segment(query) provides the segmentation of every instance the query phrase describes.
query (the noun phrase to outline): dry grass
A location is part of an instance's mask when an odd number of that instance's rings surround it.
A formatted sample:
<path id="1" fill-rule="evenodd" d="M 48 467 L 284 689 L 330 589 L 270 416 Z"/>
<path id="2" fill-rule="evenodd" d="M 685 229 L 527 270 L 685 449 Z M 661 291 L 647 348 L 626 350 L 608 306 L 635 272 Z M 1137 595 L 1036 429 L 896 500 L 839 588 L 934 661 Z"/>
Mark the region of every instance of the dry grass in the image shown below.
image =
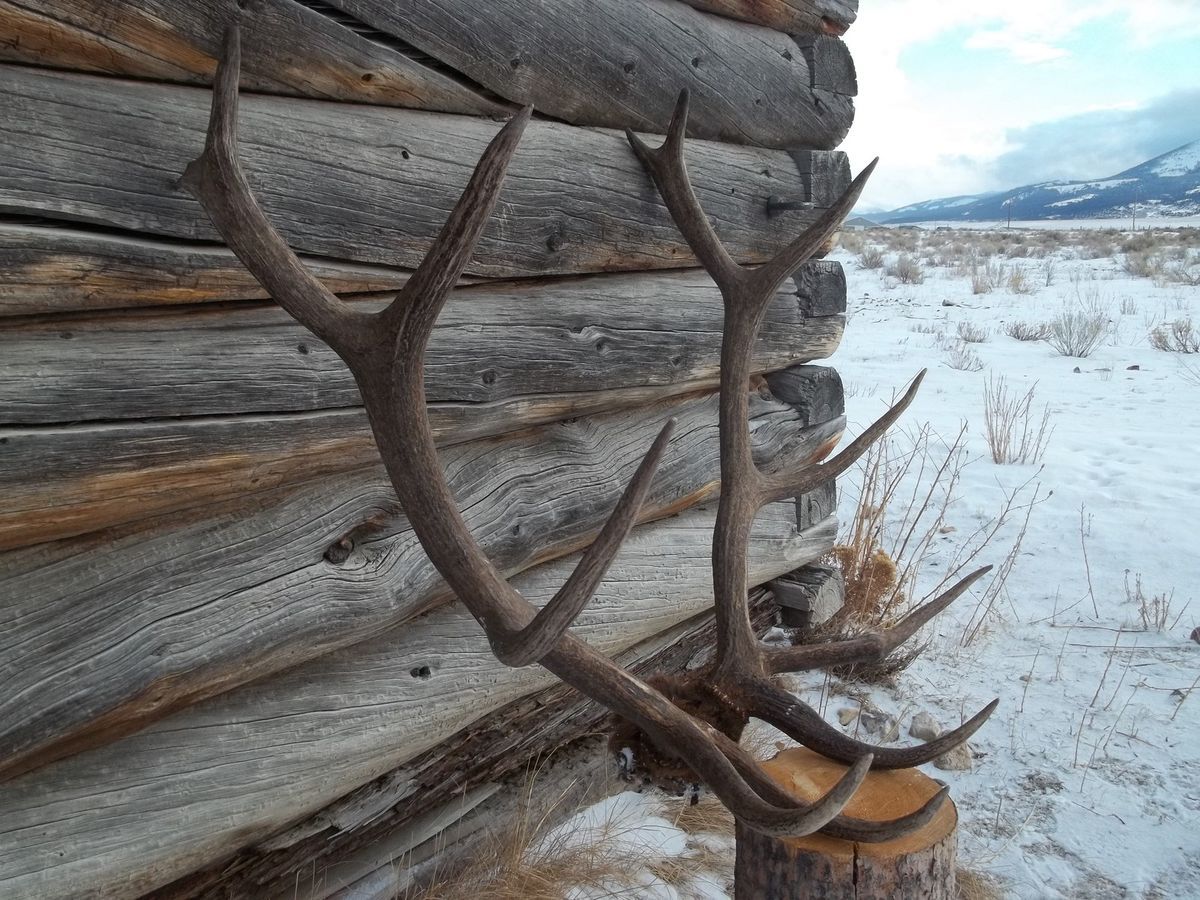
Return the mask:
<path id="1" fill-rule="evenodd" d="M 1124 583 L 1127 602 L 1136 605 L 1143 630 L 1160 632 L 1165 631 L 1172 622 L 1172 610 L 1173 592 L 1147 594 L 1143 586 L 1141 573 L 1134 573 L 1134 583 L 1130 585 L 1129 572 L 1126 569 Z M 1182 617 L 1182 611 L 1175 621 Z"/>
<path id="2" fill-rule="evenodd" d="M 959 322 L 956 331 L 957 337 L 962 341 L 966 343 L 983 343 L 988 340 L 989 332 L 984 327 L 965 322 Z"/>
<path id="3" fill-rule="evenodd" d="M 1043 323 L 1031 323 L 1020 321 L 1013 321 L 1004 324 L 1003 329 L 1005 334 L 1019 341 L 1027 342 L 1047 340 L 1051 333 L 1050 325 Z"/>
<path id="4" fill-rule="evenodd" d="M 877 270 L 883 268 L 885 261 L 884 253 L 877 247 L 871 246 L 862 250 L 858 257 L 858 264 L 861 268 L 871 270 Z"/>
<path id="5" fill-rule="evenodd" d="M 1049 408 L 1044 406 L 1039 417 L 1033 410 L 1033 405 L 1036 383 L 1023 394 L 1010 392 L 1005 377 L 987 378 L 984 389 L 985 409 L 985 433 L 993 462 L 997 464 L 1032 464 L 1040 462 L 1052 431 L 1049 427 Z"/>
<path id="6" fill-rule="evenodd" d="M 1014 294 L 1023 295 L 1033 294 L 1036 290 L 1035 286 L 1024 269 L 1018 266 L 1014 266 L 1009 275 L 1007 282 L 1009 291 Z"/>
<path id="7" fill-rule="evenodd" d="M 1149 343 L 1154 349 L 1166 352 L 1189 354 L 1200 353 L 1200 331 L 1196 330 L 1190 318 L 1182 318 L 1174 321 L 1167 325 L 1160 325 L 1151 330 L 1149 337 Z"/>
<path id="8" fill-rule="evenodd" d="M 959 867 L 956 872 L 957 900 L 1003 900 L 1005 893 L 999 882 L 988 874 L 965 868 Z"/>
<path id="9" fill-rule="evenodd" d="M 1050 334 L 1047 340 L 1060 355 L 1071 357 L 1086 358 L 1100 345 L 1108 331 L 1108 318 L 1107 311 L 1093 305 L 1074 309 L 1064 310 L 1049 323 Z"/>
<path id="10" fill-rule="evenodd" d="M 975 372 L 984 369 L 984 363 L 976 353 L 965 343 L 958 343 L 949 350 L 945 359 L 947 365 L 955 370 Z"/>
<path id="11" fill-rule="evenodd" d="M 685 856 L 664 855 L 655 845 L 641 849 L 627 837 L 630 830 L 640 826 L 642 817 L 611 816 L 585 830 L 549 827 L 549 819 L 562 820 L 583 810 L 557 807 L 539 820 L 531 819 L 526 809 L 492 833 L 484 845 L 473 853 L 473 860 L 467 867 L 416 891 L 403 894 L 401 900 L 459 900 L 468 896 L 497 900 L 560 900 L 579 887 L 613 898 L 636 898 L 645 894 L 646 886 L 633 880 L 634 875 L 647 872 L 665 884 L 680 887 L 701 873 L 726 873 L 732 878 L 732 854 L 723 854 L 710 848 L 703 840 L 689 843 Z M 689 835 L 716 835 L 732 839 L 735 826 L 733 816 L 712 794 L 703 795 L 695 805 L 680 799 L 664 797 L 658 815 Z M 533 778 L 524 786 L 527 793 L 535 788 Z"/>
<path id="12" fill-rule="evenodd" d="M 921 284 L 924 280 L 924 274 L 920 262 L 907 254 L 900 254 L 895 262 L 887 267 L 885 271 L 888 276 L 895 278 L 902 284 Z"/>
<path id="13" fill-rule="evenodd" d="M 965 460 L 966 424 L 949 442 L 938 440 L 927 423 L 906 439 L 888 437 L 873 445 L 859 466 L 858 500 L 848 532 L 833 552 L 833 561 L 841 570 L 846 584 L 843 610 L 836 616 L 838 628 L 846 624 L 872 626 L 896 619 L 907 606 L 916 577 L 942 527 Z M 900 440 L 910 445 L 901 450 Z"/>

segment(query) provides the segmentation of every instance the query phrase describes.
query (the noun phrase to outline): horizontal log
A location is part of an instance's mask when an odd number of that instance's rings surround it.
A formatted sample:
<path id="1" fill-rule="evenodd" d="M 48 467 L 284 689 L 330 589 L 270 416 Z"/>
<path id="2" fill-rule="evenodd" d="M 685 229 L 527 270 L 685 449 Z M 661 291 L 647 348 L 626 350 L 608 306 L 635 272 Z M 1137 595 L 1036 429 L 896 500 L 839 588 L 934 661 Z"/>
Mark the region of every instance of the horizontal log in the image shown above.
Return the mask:
<path id="1" fill-rule="evenodd" d="M 838 66 L 832 74 L 813 70 L 787 34 L 704 14 L 677 0 L 557 0 L 552 4 L 530 0 L 492 0 L 484 5 L 470 0 L 332 0 L 331 4 L 380 31 L 402 38 L 501 96 L 573 124 L 663 132 L 681 88 L 688 88 L 693 96 L 688 133 L 693 137 L 766 147 L 834 149 L 845 136 L 853 118 L 853 83 L 837 84 Z"/>
<path id="2" fill-rule="evenodd" d="M 25 222 L 0 221 L 0 316 L 21 316 L 106 309 L 267 298 L 267 293 L 228 249 L 219 245 L 168 241 Z M 331 290 L 340 294 L 395 290 L 407 283 L 408 270 L 308 257 L 303 262 Z"/>
<path id="3" fill-rule="evenodd" d="M 12 599 L 0 608 L 0 674 L 8 688 L 0 699 L 0 772 L 14 772 L 102 742 L 204 697 L 361 640 L 446 600 L 446 589 L 413 535 L 378 461 L 349 472 L 142 521 L 129 528 L 11 551 L 0 557 L 0 594 Z M 477 441 L 444 449 L 441 458 L 451 490 L 483 549 L 506 576 L 579 549 L 591 541 L 665 419 L 673 415 L 679 422 L 643 508 L 643 521 L 666 516 L 713 496 L 719 484 L 715 396 L 711 395 L 561 423 L 506 438 Z M 757 458 L 772 470 L 826 454 L 841 433 L 842 419 L 805 428 L 792 408 L 755 394 L 752 423 Z"/>
<path id="4" fill-rule="evenodd" d="M 718 15 L 754 23 L 795 35 L 802 32 L 830 35 L 842 35 L 856 19 L 858 0 L 681 0 L 694 8 Z"/>
<path id="5" fill-rule="evenodd" d="M 269 835 L 445 740 L 473 719 L 553 682 L 553 676 L 536 666 L 508 670 L 495 660 L 476 623 L 462 607 L 454 604 L 362 644 L 204 703 L 118 742 L 60 762 L 5 784 L 0 830 L 0 894 L 62 896 L 87 892 L 124 897 L 154 888 Z M 710 544 L 715 510 L 708 508 L 635 530 L 574 631 L 606 654 L 616 654 L 693 616 L 711 603 Z M 808 532 L 797 532 L 792 503 L 765 507 L 754 527 L 748 555 L 751 582 L 757 584 L 819 556 L 831 545 L 836 525 L 831 520 Z M 548 600 L 574 563 L 569 559 L 532 570 L 513 582 L 539 605 Z"/>
<path id="6" fill-rule="evenodd" d="M 0 0 L 8 31 L 0 42 L 0 61 L 191 84 L 210 84 L 221 37 L 236 13 L 243 27 L 243 88 L 251 91 L 496 117 L 523 103 L 574 124 L 662 131 L 679 88 L 688 87 L 694 96 L 690 133 L 696 137 L 770 147 L 836 147 L 852 119 L 852 83 L 840 87 L 796 50 L 786 35 L 700 14 L 675 0 L 562 0 L 552 6 L 527 0 L 495 0 L 484 7 L 461 0 L 398 3 L 379 0 L 336 0 L 330 3 L 258 0 L 239 5 L 179 0 L 39 0 Z M 757 21 L 786 32 L 831 27 L 809 0 L 762 5 Z M 735 19 L 757 20 L 744 9 L 724 10 Z"/>
<path id="7" fill-rule="evenodd" d="M 240 104 L 241 156 L 262 205 L 296 251 L 351 261 L 414 268 L 437 235 L 497 124 L 469 117 L 248 94 Z M 0 160 L 0 208 L 8 213 L 90 223 L 155 236 L 212 242 L 218 237 L 197 203 L 177 184 L 185 166 L 201 150 L 211 93 L 204 89 L 134 82 L 0 65 Z M 587 272 L 688 267 L 696 263 L 622 134 L 537 120 L 529 125 L 509 171 L 498 205 L 467 273 L 498 278 Z M 690 140 L 687 151 L 693 185 L 718 233 L 741 262 L 762 261 L 827 208 L 849 181 L 843 154 L 830 157 L 839 177 L 812 181 L 785 152 Z M 773 196 L 811 200 L 813 208 L 767 217 L 767 199 Z"/>
<path id="8" fill-rule="evenodd" d="M 236 15 L 242 23 L 243 60 L 242 85 L 247 90 L 474 115 L 502 116 L 511 108 L 456 75 L 425 64 L 408 48 L 386 35 L 365 34 L 308 4 L 291 0 L 250 0 L 238 4 L 181 0 L 0 0 L 0 15 L 6 26 L 0 41 L 0 60 L 105 74 L 187 83 L 210 84 L 223 34 Z"/>
<path id="9" fill-rule="evenodd" d="M 108 420 L 116 413 L 111 405 L 101 423 L 29 428 L 0 426 L 0 486 L 7 500 L 0 512 L 0 551 L 80 535 L 180 510 L 219 503 L 242 495 L 373 464 L 377 453 L 361 409 L 338 409 L 314 413 L 175 418 L 157 422 Z M 558 317 L 558 329 L 529 329 L 537 338 L 558 337 L 560 347 L 593 375 L 585 384 L 560 365 L 564 378 L 579 388 L 574 392 L 519 396 L 488 403 L 436 403 L 429 406 L 435 437 L 442 446 L 513 431 L 561 419 L 658 401 L 675 395 L 709 389 L 715 384 L 718 336 L 713 327 L 687 326 L 688 348 L 670 348 L 643 362 L 652 384 L 639 371 L 618 369 L 617 360 L 631 353 L 633 340 L 651 342 L 646 329 L 625 330 L 629 322 L 646 318 L 636 308 L 597 331 L 609 345 L 601 352 L 594 323 L 605 323 L 606 297 L 597 297 L 591 314 L 574 322 Z M 794 279 L 796 294 L 782 296 L 770 310 L 756 367 L 764 370 L 818 354 L 809 337 L 826 329 L 840 331 L 842 317 L 832 314 L 844 306 L 844 277 L 838 264 L 817 261 L 804 266 Z M 55 317 L 32 323 L 22 333 L 39 335 L 46 352 L 27 380 L 13 384 L 19 365 L 0 369 L 0 391 L 7 382 L 10 400 L 0 404 L 0 419 L 14 419 L 33 396 L 45 396 L 40 383 L 68 366 L 77 345 L 89 336 L 71 320 Z M 243 380 L 297 401 L 322 392 L 322 382 L 307 384 L 310 395 L 267 375 L 284 365 L 278 360 L 260 370 L 243 368 L 218 378 L 204 358 L 206 392 L 223 397 L 242 391 Z M 101 364 L 73 368 L 85 391 L 91 374 L 112 386 L 112 397 L 121 398 L 122 382 Z M 88 401 L 62 402 L 63 419 L 97 418 Z M 313 338 L 281 344 L 281 360 L 307 359 L 296 347 L 321 347 Z M 561 289 L 588 298 L 584 282 L 529 286 L 533 292 Z M 13 328 L 2 344 L 14 361 L 21 357 L 19 329 Z M 116 357 L 110 368 L 137 367 L 147 350 L 141 345 L 128 360 Z M 182 383 L 203 406 L 205 392 L 181 368 Z M 523 364 L 545 370 L 546 354 L 536 353 Z M 694 274 L 645 276 L 648 287 L 659 278 L 693 280 Z M 506 352 L 487 371 L 512 371 Z M 255 340 L 233 331 L 232 337 L 258 347 L 262 331 L 254 331 Z M 147 392 L 132 379 L 127 390 L 144 397 Z M 195 346 L 200 355 L 213 348 L 207 338 Z M 807 419 L 826 422 L 842 411 Z M 810 377 L 829 378 L 828 371 L 815 369 Z M 713 300 L 711 284 L 697 291 Z M 58 346 L 70 346 L 72 354 L 58 353 Z M 162 371 L 172 369 L 164 357 Z"/>
<path id="10" fill-rule="evenodd" d="M 3 337 L 5 364 L 0 373 L 0 426 L 265 412 L 274 413 L 360 406 L 362 402 L 351 374 L 335 353 L 279 307 L 272 304 L 252 307 L 194 307 L 132 314 L 12 321 Z M 682 385 L 712 385 L 718 378 L 724 311 L 720 293 L 706 273 L 694 270 L 680 273 L 627 274 L 542 283 L 515 282 L 458 288 L 439 317 L 425 357 L 426 395 L 431 403 L 486 404 L 495 415 L 512 422 L 511 408 L 525 403 L 525 398 L 635 388 L 677 393 Z M 792 285 L 773 302 L 754 348 L 756 371 L 771 371 L 832 354 L 841 336 L 842 316 L 809 316 L 811 307 L 836 308 L 844 298 L 844 284 L 838 272 L 826 265 L 808 297 L 800 299 Z M 381 310 L 391 295 L 361 301 L 366 310 Z"/>

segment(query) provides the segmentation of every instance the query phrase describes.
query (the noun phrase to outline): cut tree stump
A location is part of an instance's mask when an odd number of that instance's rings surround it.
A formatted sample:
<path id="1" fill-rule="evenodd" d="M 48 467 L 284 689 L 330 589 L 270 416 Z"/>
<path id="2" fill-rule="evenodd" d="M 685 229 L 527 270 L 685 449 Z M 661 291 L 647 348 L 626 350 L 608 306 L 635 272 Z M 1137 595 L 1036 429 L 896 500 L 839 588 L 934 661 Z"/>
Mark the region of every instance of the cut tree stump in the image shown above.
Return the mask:
<path id="1" fill-rule="evenodd" d="M 957 811 L 948 799 L 930 823 L 900 839 L 874 844 L 846 841 L 815 834 L 803 838 L 775 839 L 737 825 L 736 898 L 740 900 L 895 900 L 899 898 L 950 900 L 955 897 L 955 875 Z M 871 772 L 845 809 L 845 815 L 872 820 L 888 820 L 913 812 L 941 788 L 938 782 L 916 769 Z M 762 766 L 769 775 L 797 797 L 814 800 L 827 791 L 849 768 L 803 748 L 784 750 Z"/>

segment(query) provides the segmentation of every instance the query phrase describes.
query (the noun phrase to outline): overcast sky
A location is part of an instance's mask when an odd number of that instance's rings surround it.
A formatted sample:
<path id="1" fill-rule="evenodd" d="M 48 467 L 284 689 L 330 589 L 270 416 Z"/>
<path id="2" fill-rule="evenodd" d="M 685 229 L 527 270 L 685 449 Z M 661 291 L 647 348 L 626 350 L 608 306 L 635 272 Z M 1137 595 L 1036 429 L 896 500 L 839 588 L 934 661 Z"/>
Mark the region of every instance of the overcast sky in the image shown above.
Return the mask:
<path id="1" fill-rule="evenodd" d="M 929 198 L 998 190 L 1049 179 L 1084 179 L 1110 175 L 1200 137 L 1200 0 L 862 0 L 857 21 L 845 36 L 857 66 L 859 85 L 855 123 L 844 145 L 856 170 L 878 154 L 882 159 L 860 206 L 889 208 Z"/>

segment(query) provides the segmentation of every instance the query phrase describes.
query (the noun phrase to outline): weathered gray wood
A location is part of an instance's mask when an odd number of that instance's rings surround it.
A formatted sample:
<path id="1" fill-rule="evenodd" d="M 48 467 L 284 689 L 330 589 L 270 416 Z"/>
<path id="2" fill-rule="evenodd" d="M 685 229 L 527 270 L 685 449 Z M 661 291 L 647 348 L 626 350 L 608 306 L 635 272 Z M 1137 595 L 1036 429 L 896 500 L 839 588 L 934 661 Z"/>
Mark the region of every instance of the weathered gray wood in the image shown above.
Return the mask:
<path id="1" fill-rule="evenodd" d="M 86 891 L 122 897 L 158 886 L 270 834 L 443 741 L 470 721 L 512 700 L 553 683 L 553 676 L 536 666 L 508 670 L 495 660 L 480 629 L 460 605 L 451 605 L 372 640 L 196 706 L 135 735 L 18 778 L 4 786 L 4 814 L 0 822 L 0 893 L 63 896 Z M 618 653 L 691 617 L 711 603 L 710 543 L 715 511 L 709 507 L 635 531 L 574 631 L 608 654 Z M 748 556 L 752 583 L 758 583 L 824 553 L 833 539 L 833 522 L 805 533 L 797 532 L 791 503 L 778 503 L 765 508 L 756 523 Z M 537 568 L 516 579 L 516 586 L 537 603 L 545 603 L 568 573 L 571 559 Z"/>
<path id="2" fill-rule="evenodd" d="M 353 377 L 337 355 L 279 307 L 195 308 L 117 315 L 12 321 L 0 341 L 6 362 L 0 372 L 0 425 L 310 410 L 362 405 Z M 677 392 L 682 384 L 709 385 L 717 382 L 724 314 L 720 294 L 706 272 L 689 271 L 590 277 L 568 281 L 492 284 L 457 289 L 440 316 L 426 355 L 426 396 L 430 402 L 489 404 L 504 419 L 527 397 L 639 388 Z M 793 287 L 772 303 L 755 348 L 755 370 L 768 371 L 830 355 L 841 338 L 842 316 L 808 317 Z M 842 294 L 834 278 L 815 286 L 822 303 Z M 392 296 L 362 301 L 367 309 L 380 309 Z"/>
<path id="3" fill-rule="evenodd" d="M 803 34 L 793 37 L 800 48 L 812 74 L 812 87 L 816 95 L 827 103 L 830 96 L 857 95 L 857 75 L 853 60 L 844 43 L 835 37 L 824 34 Z"/>
<path id="4" fill-rule="evenodd" d="M 264 207 L 296 251 L 348 260 L 412 268 L 418 263 L 444 222 L 485 145 L 498 129 L 494 123 L 468 117 L 252 95 L 241 98 L 241 156 Z M 207 90 L 2 66 L 0 80 L 0 211 L 87 222 L 161 236 L 212 241 L 217 236 L 197 203 L 177 185 L 182 169 L 200 151 L 210 98 Z M 696 263 L 622 134 L 541 121 L 530 123 L 511 167 L 496 210 L 469 267 L 469 274 L 498 277 L 686 267 Z M 843 154 L 830 155 L 840 176 L 810 184 L 786 152 L 691 141 L 687 152 L 692 181 L 718 233 L 740 261 L 763 260 L 827 207 L 849 180 Z M 767 197 L 810 195 L 815 208 L 767 218 Z"/>
<path id="5" fill-rule="evenodd" d="M 827 74 L 814 71 L 787 34 L 704 14 L 674 0 L 557 0 L 553 4 L 526 0 L 399 0 L 331 0 L 331 4 L 381 31 L 397 35 L 502 96 L 575 124 L 663 132 L 681 88 L 688 88 L 693 96 L 688 133 L 694 137 L 767 147 L 833 149 L 843 140 L 853 118 L 852 91 L 832 86 L 840 70 Z"/>
<path id="6" fill-rule="evenodd" d="M 219 245 L 167 241 L 20 222 L 0 222 L 0 317 L 120 308 L 267 298 L 266 292 L 229 250 Z M 328 287 L 338 294 L 393 290 L 408 282 L 407 270 L 308 257 L 304 264 Z"/>
<path id="7" fill-rule="evenodd" d="M 693 7 L 711 13 L 758 24 L 793 34 L 804 32 L 835 35 L 842 35 L 856 19 L 858 0 L 681 0 Z"/>
<path id="8" fill-rule="evenodd" d="M 0 556 L 0 594 L 12 599 L 0 608 L 0 676 L 7 687 L 0 699 L 0 771 L 26 768 L 128 731 L 183 705 L 363 639 L 446 600 L 446 590 L 396 506 L 394 494 L 378 462 L 341 475 L 243 496 L 88 536 L 16 550 Z M 715 399 L 712 395 L 556 424 L 500 440 L 482 440 L 447 448 L 441 455 L 449 483 L 479 543 L 500 570 L 508 575 L 581 548 L 593 538 L 664 420 L 673 415 L 679 422 L 643 508 L 643 521 L 669 515 L 714 495 L 719 485 Z M 752 408 L 756 454 L 769 470 L 824 454 L 841 433 L 841 419 L 804 429 L 794 410 L 776 400 L 755 396 Z"/>
<path id="9" fill-rule="evenodd" d="M 788 627 L 807 628 L 828 621 L 844 604 L 844 580 L 841 570 L 835 567 L 821 564 L 809 564 L 769 582 L 769 587 L 781 611 L 781 624 Z"/>
<path id="10" fill-rule="evenodd" d="M 0 316 L 23 316 L 108 309 L 163 306 L 219 301 L 265 299 L 268 295 L 228 249 L 218 245 L 138 238 L 79 229 L 0 220 Z M 408 270 L 308 257 L 303 262 L 330 290 L 342 295 L 385 291 L 400 288 L 408 281 Z M 804 264 L 793 279 L 797 299 L 805 316 L 822 316 L 845 312 L 845 278 L 838 263 L 818 260 Z M 650 279 L 653 273 L 643 273 L 641 277 Z M 463 284 L 479 281 L 468 277 Z"/>
<path id="11" fill-rule="evenodd" d="M 314 838 L 283 853 L 271 854 L 249 863 L 237 879 L 220 878 L 222 889 L 251 893 L 266 885 L 279 896 L 300 877 L 307 884 L 341 872 L 344 860 L 358 860 L 370 853 L 377 835 L 385 840 L 405 828 L 419 807 L 418 798 L 440 799 L 481 781 L 482 773 L 513 770 L 525 776 L 537 764 L 536 796 L 529 797 L 536 823 L 544 820 L 536 813 L 562 795 L 542 779 L 542 760 L 548 759 L 553 773 L 563 744 L 575 735 L 602 732 L 596 739 L 577 741 L 565 749 L 569 761 L 594 746 L 588 769 L 576 772 L 584 790 L 609 794 L 627 788 L 623 782 L 611 783 L 613 774 L 603 735 L 606 717 L 601 707 L 560 686 L 503 708 L 478 724 L 483 728 L 468 739 L 476 752 L 472 756 L 456 737 L 406 764 L 384 780 L 405 771 L 421 775 L 421 789 L 373 821 L 323 835 L 320 845 Z M 410 883 L 419 885 L 487 848 L 487 836 L 482 830 L 505 814 L 517 789 L 498 791 L 440 835 L 406 853 L 405 866 L 385 865 L 332 897 L 349 900 L 368 887 L 389 900 Z M 639 674 L 691 670 L 709 660 L 715 643 L 715 624 L 709 611 L 622 654 L 619 662 Z M 756 632 L 762 635 L 776 620 L 767 591 L 757 587 L 749 592 L 750 613 Z M 555 809 L 542 814 L 550 828 L 555 824 Z M 533 734 L 518 739 L 510 733 L 527 729 Z M 527 713 L 521 706 L 532 701 L 540 705 Z M 195 895 L 165 893 L 161 900 Z M 211 891 L 203 896 L 214 899 L 225 896 Z M 417 766 L 432 755 L 428 769 Z M 646 653 L 654 647 L 662 647 L 647 658 Z"/>
<path id="12" fill-rule="evenodd" d="M 772 394 L 800 411 L 807 421 L 823 421 L 843 415 L 845 411 L 845 397 L 840 375 L 832 367 L 799 365 L 770 373 L 765 377 Z"/>
<path id="13" fill-rule="evenodd" d="M 504 116 L 510 107 L 451 74 L 425 64 L 392 37 L 361 30 L 295 0 L 247 0 L 242 3 L 183 0 L 0 0 L 0 15 L 5 27 L 0 36 L 0 60 L 107 74 L 188 83 L 210 83 L 222 36 L 236 14 L 242 24 L 243 62 L 241 82 L 247 90 L 477 115 Z"/>
<path id="14" fill-rule="evenodd" d="M 384 846 L 399 847 L 409 842 L 431 808 L 442 818 L 459 819 L 445 832 L 403 854 L 403 865 L 386 866 L 356 883 L 396 889 L 437 867 L 441 872 L 478 846 L 479 828 L 503 815 L 523 793 L 533 808 L 533 821 L 555 820 L 546 808 L 562 795 L 542 779 L 546 768 L 555 768 L 564 751 L 572 761 L 581 746 L 592 749 L 584 766 L 571 766 L 586 788 L 611 793 L 628 787 L 616 780 L 611 760 L 603 749 L 607 710 L 561 684 L 501 707 L 447 740 L 271 838 L 239 853 L 235 859 L 192 874 L 152 894 L 154 900 L 281 895 L 298 883 L 321 886 L 313 897 L 325 895 L 348 880 L 347 865 L 370 865 Z M 631 648 L 616 658 L 620 664 L 638 675 L 689 670 L 708 660 L 715 642 L 715 623 L 709 610 Z M 750 590 L 751 621 L 760 635 L 775 622 L 775 610 L 764 588 Z M 466 798 L 503 783 L 504 789 L 488 796 L 475 810 L 453 811 Z M 536 791 L 529 791 L 526 781 L 536 774 Z"/>

